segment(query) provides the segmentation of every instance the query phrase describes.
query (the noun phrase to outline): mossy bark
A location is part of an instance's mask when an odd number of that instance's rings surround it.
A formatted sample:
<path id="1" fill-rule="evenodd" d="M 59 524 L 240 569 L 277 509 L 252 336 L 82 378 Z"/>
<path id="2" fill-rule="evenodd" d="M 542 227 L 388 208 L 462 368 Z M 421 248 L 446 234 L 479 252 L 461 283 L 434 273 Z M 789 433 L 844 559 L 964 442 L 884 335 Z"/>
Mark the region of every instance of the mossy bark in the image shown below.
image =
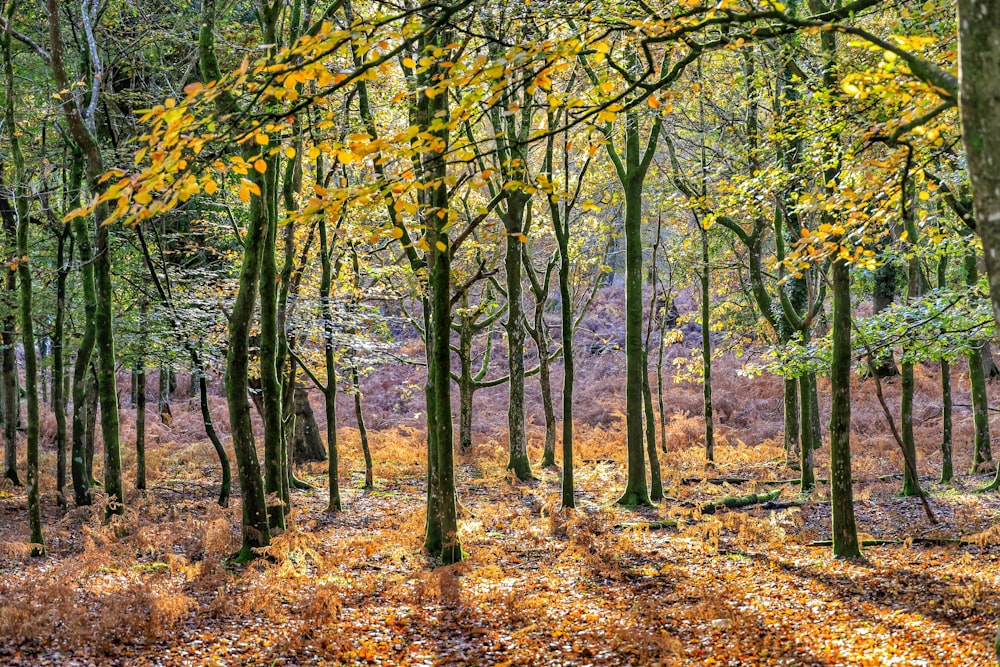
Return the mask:
<path id="1" fill-rule="evenodd" d="M 973 458 L 971 472 L 976 473 L 983 464 L 992 460 L 989 419 L 989 409 L 982 349 L 984 343 L 980 341 L 978 345 L 972 347 L 967 354 L 975 430 Z M 967 285 L 974 286 L 979 282 L 978 257 L 976 253 L 970 252 L 964 257 L 965 280 Z"/>
<path id="2" fill-rule="evenodd" d="M 333 276 L 331 257 L 333 250 L 329 233 L 327 220 L 323 217 L 319 222 L 319 235 L 321 262 L 320 294 L 323 325 L 324 359 L 327 378 L 323 391 L 326 420 L 326 429 L 328 456 L 328 512 L 338 512 L 342 510 L 339 482 L 339 453 L 337 437 L 336 393 L 337 389 L 334 325 L 331 303 L 331 291 Z"/>
<path id="3" fill-rule="evenodd" d="M 800 475 L 800 489 L 803 494 L 810 492 L 815 485 L 815 479 L 812 453 L 815 448 L 814 437 L 815 433 L 811 424 L 819 418 L 813 412 L 816 402 L 813 400 L 816 392 L 815 375 L 811 374 L 805 374 L 799 378 L 801 416 L 800 455 L 799 463 Z"/>
<path id="4" fill-rule="evenodd" d="M 71 265 L 67 259 L 67 241 L 71 239 L 70 225 L 65 225 L 63 229 L 57 232 L 57 246 L 56 263 L 57 267 L 55 315 L 53 329 L 52 405 L 55 417 L 56 427 L 57 471 L 56 477 L 57 497 L 58 505 L 65 507 L 68 503 L 66 490 L 69 468 L 66 412 L 67 408 L 66 391 L 65 354 L 65 323 L 67 304 L 67 281 Z M 79 192 L 81 174 L 78 170 L 75 184 L 71 175 L 68 191 L 75 193 Z"/>
<path id="5" fill-rule="evenodd" d="M 642 295 L 642 199 L 644 182 L 661 127 L 659 116 L 654 123 L 645 150 L 640 147 L 639 115 L 631 110 L 625 117 L 625 148 L 624 159 L 619 158 L 618 153 L 609 142 L 608 149 L 624 191 L 625 207 L 624 226 L 626 253 L 625 316 L 626 376 L 626 420 L 627 474 L 626 488 L 617 502 L 624 506 L 651 505 L 646 478 L 643 425 L 644 404 L 642 395 L 643 377 L 646 368 L 643 341 L 643 314 L 645 310 Z"/>
<path id="6" fill-rule="evenodd" d="M 263 246 L 267 229 L 267 213 L 260 197 L 254 196 L 251 200 L 237 295 L 230 316 L 225 379 L 233 442 L 243 499 L 242 508 L 242 545 L 236 557 L 238 561 L 250 560 L 256 556 L 255 549 L 268 546 L 270 542 L 270 528 L 268 520 L 265 489 L 260 467 L 250 414 L 249 389 L 249 334 L 254 312 L 260 276 Z M 202 7 L 202 23 L 199 35 L 199 58 L 203 80 L 218 80 L 221 76 L 215 52 L 214 30 L 215 24 L 215 0 L 204 0 Z M 216 99 L 216 111 L 221 115 L 235 111 L 235 100 L 226 94 Z"/>
<path id="7" fill-rule="evenodd" d="M 29 213 L 29 196 L 24 157 L 20 145 L 19 133 L 14 111 L 15 94 L 10 32 L 6 31 L 1 38 L 6 86 L 5 124 L 8 135 L 11 156 L 15 171 L 13 184 L 14 212 L 16 216 L 17 266 L 20 302 L 21 338 L 24 361 L 27 420 L 26 429 L 26 473 L 28 513 L 30 533 L 30 555 L 43 556 L 46 550 L 42 528 L 41 499 L 39 469 L 39 408 L 38 367 L 34 333 L 32 279 L 29 255 L 29 234 L 31 217 Z M 9 8 L 6 20 L 11 23 L 17 4 L 16 0 Z"/>
<path id="8" fill-rule="evenodd" d="M 850 374 L 851 366 L 851 314 L 849 265 L 838 257 L 832 265 L 833 316 L 831 373 L 830 466 L 833 552 L 836 557 L 850 558 L 861 556 L 855 517 L 851 473 L 850 428 L 851 408 Z"/>
<path id="9" fill-rule="evenodd" d="M 259 288 L 260 302 L 260 352 L 259 356 L 264 426 L 264 449 L 265 489 L 269 499 L 268 513 L 272 531 L 283 531 L 285 527 L 285 510 L 288 505 L 287 455 L 283 449 L 283 414 L 280 382 L 277 364 L 278 351 L 277 300 L 278 280 L 276 254 L 277 220 L 276 203 L 277 199 L 276 186 L 277 158 L 272 156 L 266 160 L 268 167 L 266 173 L 255 176 L 262 193 L 260 209 L 265 227 L 261 256 Z"/>

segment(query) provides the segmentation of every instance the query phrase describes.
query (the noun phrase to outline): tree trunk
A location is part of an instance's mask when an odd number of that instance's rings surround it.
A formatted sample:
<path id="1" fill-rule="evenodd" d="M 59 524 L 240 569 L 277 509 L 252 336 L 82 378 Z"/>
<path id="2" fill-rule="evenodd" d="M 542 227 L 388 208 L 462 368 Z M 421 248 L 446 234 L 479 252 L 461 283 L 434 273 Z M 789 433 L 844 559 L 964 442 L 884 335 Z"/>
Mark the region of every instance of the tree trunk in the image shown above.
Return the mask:
<path id="1" fill-rule="evenodd" d="M 56 263 L 57 267 L 56 286 L 56 309 L 53 330 L 53 349 L 52 394 L 53 408 L 56 424 L 57 476 L 57 500 L 59 505 L 63 507 L 67 506 L 66 487 L 68 475 L 67 444 L 65 361 L 64 355 L 65 343 L 66 286 L 70 265 L 66 258 L 66 241 L 70 237 L 68 225 L 58 232 Z M 79 179 L 75 186 L 71 182 L 70 191 L 79 192 Z"/>
<path id="2" fill-rule="evenodd" d="M 625 222 L 626 269 L 625 300 L 626 393 L 626 434 L 628 459 L 626 488 L 617 502 L 624 506 L 651 505 L 646 479 L 643 425 L 643 376 L 645 369 L 642 338 L 644 305 L 642 295 L 642 191 L 646 170 L 641 167 L 638 115 L 632 111 L 625 116 L 625 164 L 618 170 L 625 197 Z M 659 126 L 650 138 L 654 142 Z"/>
<path id="3" fill-rule="evenodd" d="M 304 387 L 296 386 L 293 392 L 293 411 L 295 416 L 294 437 L 292 441 L 293 456 L 292 460 L 297 463 L 308 462 L 319 462 L 327 460 L 327 454 L 321 438 L 319 428 L 309 400 L 309 393 Z"/>
<path id="4" fill-rule="evenodd" d="M 169 427 L 173 427 L 173 420 L 170 402 L 169 377 L 169 371 L 167 367 L 161 364 L 159 371 L 158 382 L 158 409 L 162 423 Z"/>
<path id="5" fill-rule="evenodd" d="M 516 211 L 509 210 L 506 218 L 507 228 L 505 265 L 508 306 L 505 327 L 508 346 L 508 387 L 509 391 L 508 418 L 509 457 L 506 469 L 513 471 L 519 480 L 525 481 L 533 478 L 527 451 L 524 398 L 524 356 L 525 338 L 522 284 L 522 256 L 524 245 L 520 238 L 523 233 L 523 209 Z M 515 202 L 520 197 L 510 197 L 508 201 L 511 209 L 515 208 Z"/>
<path id="6" fill-rule="evenodd" d="M 261 267 L 261 257 L 267 225 L 266 212 L 260 197 L 254 196 L 251 200 L 237 295 L 230 314 L 225 381 L 233 441 L 243 498 L 242 519 L 242 546 L 237 555 L 237 561 L 246 561 L 255 557 L 254 549 L 268 546 L 270 539 L 265 493 L 250 415 L 250 404 L 248 399 L 249 351 L 249 336 L 254 310 Z M 215 0 L 205 0 L 202 5 L 202 22 L 199 35 L 199 62 L 203 81 L 217 80 L 221 78 L 214 45 Z M 216 101 L 217 110 L 222 114 L 232 112 L 236 102 L 228 96 L 221 96 Z"/>
<path id="7" fill-rule="evenodd" d="M 648 378 L 648 349 L 644 354 L 644 360 L 647 366 L 647 372 L 643 374 L 645 381 L 642 388 L 644 405 L 646 445 L 650 466 L 650 500 L 655 501 L 663 500 L 663 490 L 660 466 L 657 453 L 656 432 L 651 390 Z"/>
<path id="8" fill-rule="evenodd" d="M 972 347 L 967 354 L 975 430 L 974 450 L 971 470 L 974 475 L 985 462 L 992 461 L 990 436 L 988 395 L 986 385 L 986 380 L 982 355 L 982 346 L 986 344 L 980 340 L 978 345 Z M 965 255 L 964 263 L 966 284 L 970 286 L 975 286 L 979 282 L 978 259 L 976 253 L 970 252 Z"/>
<path id="9" fill-rule="evenodd" d="M 814 401 L 816 390 L 815 375 L 806 373 L 799 378 L 801 418 L 800 457 L 799 461 L 800 477 L 800 489 L 803 494 L 810 492 L 815 485 L 815 481 L 812 452 L 815 449 L 813 423 L 818 421 L 818 416 L 813 411 L 818 402 Z"/>
<path id="10" fill-rule="evenodd" d="M 907 497 L 922 495 L 917 474 L 917 454 L 913 426 L 914 372 L 913 363 L 904 361 L 901 366 L 901 436 L 904 459 L 903 483 L 900 495 Z M 906 298 L 908 302 L 919 296 L 920 291 L 920 273 L 919 260 L 914 257 L 908 261 L 908 282 Z M 910 217 L 907 213 L 906 225 L 910 243 L 917 244 L 917 230 Z M 903 196 L 907 196 L 910 189 L 904 183 Z"/>
<path id="11" fill-rule="evenodd" d="M 848 558 L 859 557 L 860 553 L 853 502 L 853 492 L 851 475 L 850 426 L 851 407 L 850 403 L 851 339 L 851 314 L 849 265 L 840 258 L 835 258 L 832 266 L 833 317 L 831 373 L 830 464 L 833 552 L 836 557 Z"/>
<path id="12" fill-rule="evenodd" d="M 951 390 L 951 374 L 950 363 L 943 358 L 940 363 L 941 369 L 942 403 L 942 442 L 941 446 L 942 458 L 941 483 L 946 484 L 951 482 L 953 475 L 953 437 L 952 433 L 953 427 L 952 412 L 953 406 Z"/>
<path id="13" fill-rule="evenodd" d="M 795 378 L 784 378 L 783 398 L 784 444 L 786 463 L 789 467 L 795 469 L 801 465 L 800 457 L 799 410 L 799 398 L 798 393 L 799 381 Z"/>
<path id="14" fill-rule="evenodd" d="M 362 402 L 362 396 L 360 388 L 360 380 L 357 365 L 353 364 L 351 370 L 351 376 L 353 388 L 355 415 L 358 426 L 360 442 L 365 462 L 365 481 L 364 490 L 370 490 L 374 488 L 373 481 L 373 465 L 369 442 L 368 432 L 364 417 Z"/>
<path id="15" fill-rule="evenodd" d="M 260 298 L 260 351 L 259 358 L 264 428 L 264 450 L 265 490 L 272 503 L 267 509 L 272 532 L 284 531 L 286 508 L 289 502 L 287 456 L 282 447 L 283 435 L 281 385 L 278 373 L 277 282 L 276 238 L 277 234 L 277 158 L 272 156 L 266 159 L 267 169 L 264 174 L 255 176 L 261 189 L 260 208 L 264 230 L 258 286 Z M 274 44 L 274 40 L 265 33 L 265 43 Z"/>
<path id="16" fill-rule="evenodd" d="M 85 473 L 87 480 L 87 487 L 91 488 L 102 485 L 95 478 L 93 472 L 93 465 L 96 448 L 97 418 L 99 407 L 99 393 L 95 365 L 91 363 L 87 370 L 86 389 L 84 399 L 84 431 L 83 435 L 85 450 Z"/>
<path id="17" fill-rule="evenodd" d="M 206 434 L 213 446 L 220 461 L 221 473 L 221 484 L 218 504 L 223 507 L 227 507 L 231 491 L 231 468 L 229 458 L 215 429 L 209 406 L 208 397 L 207 375 L 203 367 L 200 356 L 196 349 L 192 346 L 189 351 L 194 371 L 192 375 L 192 381 L 197 380 L 201 413 Z"/>
<path id="18" fill-rule="evenodd" d="M 333 250 L 329 237 L 326 218 L 319 220 L 319 229 L 321 264 L 320 296 L 321 302 L 321 315 L 323 319 L 323 334 L 325 367 L 327 378 L 326 385 L 323 390 L 326 419 L 326 427 L 328 458 L 328 489 L 329 499 L 327 511 L 338 512 L 342 510 L 339 483 L 339 456 L 337 431 L 336 395 L 337 391 L 334 325 L 331 304 L 331 291 L 333 276 L 333 270 L 330 256 Z"/>
<path id="19" fill-rule="evenodd" d="M 20 146 L 19 132 L 14 112 L 15 89 L 11 47 L 11 35 L 9 29 L 2 37 L 3 56 L 6 87 L 5 123 L 10 145 L 10 154 L 15 170 L 13 186 L 14 211 L 17 219 L 16 230 L 17 257 L 21 260 L 16 264 L 20 288 L 21 338 L 24 358 L 27 413 L 26 436 L 26 467 L 27 499 L 30 534 L 30 556 L 44 556 L 45 548 L 42 526 L 39 468 L 39 407 L 38 366 L 33 325 L 33 302 L 31 264 L 29 258 L 29 195 L 24 158 Z M 10 22 L 17 5 L 14 1 L 6 18 Z"/>
<path id="20" fill-rule="evenodd" d="M 459 391 L 459 445 L 461 454 L 466 454 L 470 452 L 473 444 L 472 431 L 473 405 L 474 394 L 476 389 L 472 373 L 471 364 L 473 328 L 471 318 L 463 314 L 459 318 L 459 332 L 458 355 L 460 368 L 458 381 Z M 467 308 L 467 301 L 463 295 L 463 308 Z"/>
<path id="21" fill-rule="evenodd" d="M 714 427 L 711 372 L 712 354 L 710 323 L 710 288 L 709 249 L 706 229 L 701 228 L 702 252 L 702 265 L 700 274 L 701 294 L 702 350 L 703 374 L 703 413 L 705 424 L 705 458 L 709 461 L 714 461 Z"/>
<path id="22" fill-rule="evenodd" d="M 968 170 L 974 195 L 975 220 L 983 245 L 995 318 L 1000 322 L 1000 117 L 996 114 L 997 101 L 1000 97 L 1000 6 L 988 0 L 958 0 L 960 92 L 961 124 Z"/>
<path id="23" fill-rule="evenodd" d="M 142 490 L 147 489 L 146 475 L 145 425 L 146 419 L 146 373 L 144 365 L 140 365 L 135 371 L 136 389 L 134 397 L 136 408 L 136 462 L 137 466 L 136 477 L 136 488 Z"/>

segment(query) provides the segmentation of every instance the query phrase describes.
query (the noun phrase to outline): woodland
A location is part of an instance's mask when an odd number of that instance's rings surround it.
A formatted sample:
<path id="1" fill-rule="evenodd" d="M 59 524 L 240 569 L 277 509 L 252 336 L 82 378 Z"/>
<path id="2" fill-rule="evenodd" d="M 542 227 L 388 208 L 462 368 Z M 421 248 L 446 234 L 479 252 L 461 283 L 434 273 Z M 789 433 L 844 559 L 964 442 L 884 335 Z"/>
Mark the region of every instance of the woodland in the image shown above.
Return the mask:
<path id="1" fill-rule="evenodd" d="M 0 663 L 11 665 L 993 665 L 1000 659 L 1000 476 L 991 444 L 1000 392 L 995 340 L 1000 307 L 1000 5 L 994 0 L 399 0 L 0 0 L 0 425 L 4 449 L 0 504 Z"/>

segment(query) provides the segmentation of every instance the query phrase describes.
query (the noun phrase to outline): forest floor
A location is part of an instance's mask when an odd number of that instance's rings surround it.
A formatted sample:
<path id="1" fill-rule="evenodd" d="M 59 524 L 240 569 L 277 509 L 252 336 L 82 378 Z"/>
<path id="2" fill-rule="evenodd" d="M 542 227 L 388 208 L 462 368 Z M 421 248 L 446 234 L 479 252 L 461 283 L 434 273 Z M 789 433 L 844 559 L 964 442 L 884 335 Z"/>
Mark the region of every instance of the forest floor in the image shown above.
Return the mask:
<path id="1" fill-rule="evenodd" d="M 614 506 L 615 492 L 624 486 L 618 432 L 599 431 L 581 437 L 577 510 L 559 511 L 559 476 L 556 470 L 536 470 L 538 482 L 516 483 L 504 472 L 502 448 L 483 448 L 460 462 L 461 537 L 468 560 L 443 569 L 421 553 L 424 492 L 419 438 L 408 432 L 378 434 L 382 458 L 375 491 L 362 491 L 358 456 L 345 460 L 345 512 L 329 515 L 321 463 L 299 470 L 317 489 L 296 493 L 290 529 L 274 541 L 270 560 L 235 569 L 225 560 L 238 544 L 238 496 L 229 510 L 215 505 L 215 471 L 205 447 L 179 447 L 163 460 L 150 491 L 130 493 L 125 518 L 105 527 L 97 509 L 46 510 L 49 556 L 37 560 L 24 556 L 24 496 L 20 489 L 6 489 L 0 501 L 5 553 L 0 559 L 0 663 L 7 665 L 840 665 L 994 665 L 992 648 L 999 598 L 998 495 L 970 493 L 990 476 L 967 477 L 951 488 L 924 478 L 939 523 L 931 526 L 915 499 L 894 497 L 899 481 L 880 481 L 861 465 L 856 509 L 863 534 L 904 543 L 866 548 L 861 561 L 840 561 L 812 542 L 830 536 L 826 484 L 804 499 L 793 485 L 684 483 L 684 477 L 723 475 L 768 480 L 788 477 L 780 447 L 721 445 L 716 468 L 706 471 L 697 448 L 664 455 L 668 500 L 653 509 L 628 510 Z M 802 505 L 702 513 L 689 505 L 766 488 L 783 488 L 781 499 Z M 918 538 L 965 538 L 966 544 L 923 545 Z M 677 520 L 677 528 L 649 529 L 643 523 Z"/>
<path id="2" fill-rule="evenodd" d="M 29 559 L 24 488 L 0 486 L 0 665 L 35 665 L 734 665 L 993 665 L 1000 596 L 1000 494 L 973 492 L 993 478 L 988 470 L 968 475 L 973 430 L 965 370 L 955 366 L 955 483 L 940 486 L 940 406 L 937 367 L 918 366 L 916 424 L 921 477 L 937 522 L 931 525 L 917 499 L 897 497 L 901 458 L 875 400 L 872 381 L 854 380 L 852 441 L 857 519 L 863 537 L 900 542 L 865 548 L 862 561 L 834 560 L 830 548 L 812 543 L 830 538 L 829 486 L 823 482 L 805 498 L 794 483 L 770 483 L 799 476 L 782 464 L 780 379 L 739 377 L 732 357 L 721 358 L 716 367 L 717 458 L 709 467 L 702 456 L 699 383 L 667 384 L 667 453 L 660 453 L 667 499 L 654 508 L 626 509 L 614 505 L 625 479 L 620 351 L 581 358 L 576 453 L 577 510 L 559 510 L 559 469 L 535 469 L 536 481 L 518 484 L 506 471 L 503 388 L 477 393 L 475 447 L 458 459 L 461 540 L 468 559 L 445 569 L 421 552 L 425 500 L 423 435 L 419 430 L 419 377 L 397 367 L 383 369 L 366 379 L 365 394 L 375 462 L 375 489 L 365 492 L 357 432 L 347 417 L 341 431 L 343 513 L 328 514 L 324 462 L 297 468 L 316 489 L 293 493 L 290 529 L 275 539 L 268 558 L 237 568 L 227 561 L 239 544 L 239 492 L 228 509 L 217 506 L 218 465 L 193 406 L 177 398 L 171 427 L 153 420 L 149 425 L 149 491 L 127 491 L 125 515 L 104 526 L 100 504 L 63 511 L 54 502 L 52 447 L 45 447 L 42 461 L 47 557 Z M 781 488 L 777 504 L 704 512 L 705 502 Z M 534 417 L 530 430 L 532 461 L 539 461 L 542 428 Z M 211 402 L 219 430 L 228 431 L 224 400 L 216 394 Z M 134 415 L 124 409 L 122 443 L 132 443 Z M 815 453 L 818 477 L 829 476 L 826 446 Z M 885 384 L 889 404 L 898 405 L 898 379 Z M 720 477 L 754 480 L 727 485 L 691 479 Z M 50 414 L 43 423 L 43 443 L 51 443 L 54 425 Z M 134 479 L 134 454 L 125 447 L 127 480 Z M 827 382 L 820 380 L 824 426 L 828 415 Z M 990 383 L 991 404 L 1000 399 L 1000 383 Z M 536 394 L 531 395 L 528 413 L 539 414 Z"/>

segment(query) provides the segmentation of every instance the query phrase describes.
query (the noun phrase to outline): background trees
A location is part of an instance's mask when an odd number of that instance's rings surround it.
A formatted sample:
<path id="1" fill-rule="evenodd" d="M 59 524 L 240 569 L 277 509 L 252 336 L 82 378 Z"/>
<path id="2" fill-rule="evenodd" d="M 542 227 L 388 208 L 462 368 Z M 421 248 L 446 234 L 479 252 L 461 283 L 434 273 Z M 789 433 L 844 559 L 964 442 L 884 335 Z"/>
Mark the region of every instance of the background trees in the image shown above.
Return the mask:
<path id="1" fill-rule="evenodd" d="M 712 350 L 744 333 L 769 349 L 767 369 L 785 377 L 785 443 L 805 494 L 815 485 L 812 455 L 829 438 L 836 554 L 857 555 L 850 480 L 850 377 L 866 356 L 900 359 L 903 494 L 919 493 L 911 400 L 915 365 L 967 355 L 979 446 L 973 468 L 989 461 L 985 380 L 978 350 L 993 335 L 976 307 L 958 314 L 956 291 L 979 296 L 979 247 L 960 227 L 976 225 L 990 258 L 989 163 L 989 126 L 979 102 L 990 83 L 956 78 L 948 9 L 933 2 L 899 15 L 871 0 L 844 5 L 567 3 L 554 7 L 463 2 L 395 8 L 377 3 L 258 2 L 224 9 L 207 0 L 169 25 L 157 9 L 49 0 L 44 8 L 4 4 L 5 107 L 3 219 L 10 271 L 5 279 L 3 394 L 6 477 L 17 482 L 18 348 L 23 356 L 29 487 L 37 491 L 35 380 L 48 370 L 32 368 L 52 338 L 59 450 L 66 448 L 63 367 L 73 360 L 71 480 L 76 504 L 90 503 L 88 376 L 97 379 L 108 513 L 121 512 L 124 499 L 116 377 L 120 364 L 144 370 L 155 337 L 165 395 L 173 365 L 190 364 L 199 384 L 205 429 L 220 456 L 222 504 L 229 495 L 228 458 L 207 406 L 207 368 L 225 337 L 228 427 L 240 479 L 245 560 L 283 531 L 297 482 L 287 463 L 297 372 L 302 367 L 325 395 L 330 510 L 340 511 L 337 410 L 338 372 L 359 393 L 357 327 L 341 321 L 363 304 L 388 318 L 395 302 L 412 316 L 424 340 L 427 497 L 425 547 L 448 564 L 461 559 L 453 441 L 452 381 L 460 383 L 460 447 L 470 449 L 473 390 L 506 380 L 508 467 L 522 483 L 533 478 L 524 395 L 530 331 L 542 381 L 562 372 L 561 411 L 546 399 L 544 464 L 562 462 L 564 507 L 572 507 L 574 331 L 598 275 L 625 294 L 624 345 L 629 478 L 620 500 L 629 507 L 662 499 L 656 432 L 665 443 L 664 399 L 654 409 L 649 378 L 650 348 L 663 349 L 668 301 L 657 297 L 663 262 L 698 268 L 673 283 L 670 295 L 699 293 L 706 460 L 713 459 Z M 872 292 L 906 294 L 866 324 L 860 320 Z M 968 68 L 988 69 L 993 46 L 961 51 Z M 257 450 L 249 396 L 259 390 L 264 468 Z M 829 377 L 832 414 L 822 421 L 817 374 Z M 19 97 L 18 77 L 38 83 L 48 101 Z M 126 63 L 126 36 L 134 36 L 144 62 Z M 487 377 L 490 359 L 507 363 L 506 378 Z M 301 326 L 295 308 L 314 314 L 320 326 Z M 963 38 L 992 45 L 990 34 L 971 30 Z M 491 325 L 502 316 L 506 336 L 494 341 Z M 55 296 L 38 295 L 36 285 L 55 281 Z M 556 420 L 562 418 L 562 449 L 556 458 Z M 731 336 L 713 335 L 713 321 L 724 322 Z M 557 330 L 560 350 L 550 349 L 547 331 Z M 62 497 L 66 462 L 55 472 Z"/>

